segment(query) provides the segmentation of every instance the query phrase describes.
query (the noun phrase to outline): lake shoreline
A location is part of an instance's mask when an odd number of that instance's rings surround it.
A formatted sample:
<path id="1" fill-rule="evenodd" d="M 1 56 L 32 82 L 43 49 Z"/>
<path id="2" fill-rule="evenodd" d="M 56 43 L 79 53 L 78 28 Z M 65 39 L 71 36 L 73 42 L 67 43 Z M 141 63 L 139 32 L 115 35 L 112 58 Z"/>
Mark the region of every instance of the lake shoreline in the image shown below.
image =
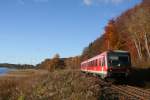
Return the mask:
<path id="1" fill-rule="evenodd" d="M 4 67 L 0 67 L 0 76 L 3 75 L 4 75 L 13 70 L 13 69 L 8 68 Z"/>

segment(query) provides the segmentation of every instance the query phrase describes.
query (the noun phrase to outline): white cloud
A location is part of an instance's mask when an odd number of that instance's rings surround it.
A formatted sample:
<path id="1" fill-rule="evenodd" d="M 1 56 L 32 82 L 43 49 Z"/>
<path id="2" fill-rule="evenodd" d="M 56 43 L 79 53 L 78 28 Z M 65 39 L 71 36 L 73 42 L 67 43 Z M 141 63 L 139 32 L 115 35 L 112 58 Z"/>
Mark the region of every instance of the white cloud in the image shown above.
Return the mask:
<path id="1" fill-rule="evenodd" d="M 119 4 L 125 1 L 131 1 L 129 0 L 83 0 L 83 3 L 88 6 L 92 5 L 93 4 L 98 4 L 103 3 L 110 4 L 108 3 L 115 4 Z"/>
<path id="2" fill-rule="evenodd" d="M 84 4 L 88 6 L 90 6 L 92 4 L 93 0 L 83 0 Z"/>

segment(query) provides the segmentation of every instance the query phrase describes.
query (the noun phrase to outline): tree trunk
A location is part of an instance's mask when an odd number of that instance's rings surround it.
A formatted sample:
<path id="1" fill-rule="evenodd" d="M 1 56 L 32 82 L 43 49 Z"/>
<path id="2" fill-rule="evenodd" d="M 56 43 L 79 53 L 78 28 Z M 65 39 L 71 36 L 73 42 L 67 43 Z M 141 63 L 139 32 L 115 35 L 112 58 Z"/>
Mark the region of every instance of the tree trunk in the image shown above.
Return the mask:
<path id="1" fill-rule="evenodd" d="M 134 39 L 133 38 L 135 46 L 136 47 L 139 59 L 140 60 L 142 60 L 142 57 L 140 49 L 138 44 L 136 40 Z"/>
<path id="2" fill-rule="evenodd" d="M 142 53 L 140 40 L 136 33 L 134 33 L 134 37 L 133 38 L 135 45 L 136 48 L 138 53 L 139 59 L 142 60 Z"/>
<path id="3" fill-rule="evenodd" d="M 142 51 L 142 49 L 141 44 L 139 39 L 136 41 L 138 42 L 138 46 L 141 57 L 141 60 L 143 58 Z"/>
<path id="4" fill-rule="evenodd" d="M 148 56 L 149 60 L 150 58 L 150 51 L 148 46 L 148 42 L 147 35 L 146 33 L 144 34 L 145 46 Z"/>

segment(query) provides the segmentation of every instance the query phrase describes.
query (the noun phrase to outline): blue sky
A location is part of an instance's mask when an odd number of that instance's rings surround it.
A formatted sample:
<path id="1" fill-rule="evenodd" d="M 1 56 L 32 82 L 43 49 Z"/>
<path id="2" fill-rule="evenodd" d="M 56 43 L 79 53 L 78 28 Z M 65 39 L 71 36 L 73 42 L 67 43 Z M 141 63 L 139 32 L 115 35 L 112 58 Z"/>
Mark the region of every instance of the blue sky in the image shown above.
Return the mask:
<path id="1" fill-rule="evenodd" d="M 51 58 L 54 54 L 59 53 L 61 57 L 66 57 L 78 55 L 82 53 L 83 48 L 102 34 L 105 26 L 106 26 L 109 20 L 119 15 L 123 12 L 137 4 L 142 0 L 0 0 L 0 63 L 4 63 L 35 64 L 39 63 L 46 58 Z"/>

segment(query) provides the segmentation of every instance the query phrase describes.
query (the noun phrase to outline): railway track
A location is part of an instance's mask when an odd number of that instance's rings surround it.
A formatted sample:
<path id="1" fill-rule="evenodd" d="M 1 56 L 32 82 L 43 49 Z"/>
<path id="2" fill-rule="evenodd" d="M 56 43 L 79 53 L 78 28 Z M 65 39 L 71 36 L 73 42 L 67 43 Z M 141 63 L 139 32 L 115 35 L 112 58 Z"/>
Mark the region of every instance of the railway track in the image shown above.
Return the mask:
<path id="1" fill-rule="evenodd" d="M 150 100 L 150 91 L 149 91 L 139 88 L 131 86 L 118 86 L 112 85 L 111 87 L 113 90 L 126 97 L 129 99 L 134 100 Z"/>
<path id="2" fill-rule="evenodd" d="M 150 89 L 144 89 L 132 86 L 126 85 L 115 85 L 111 82 L 107 82 L 103 80 L 98 77 L 92 76 L 98 79 L 99 81 L 99 83 L 102 89 L 101 94 L 102 92 L 104 96 L 105 94 L 104 99 L 106 96 L 106 98 L 111 95 L 118 95 L 116 96 L 120 99 L 119 97 L 121 97 L 121 100 L 150 100 Z M 115 98 L 111 100 L 116 100 Z M 110 98 L 106 99 L 109 100 L 109 99 Z"/>
<path id="3" fill-rule="evenodd" d="M 146 90 L 150 92 L 150 89 L 146 89 Z"/>
<path id="4" fill-rule="evenodd" d="M 105 93 L 110 92 L 108 91 L 112 91 L 111 95 L 112 93 L 113 95 L 113 93 L 118 95 L 119 97 L 123 97 L 124 99 L 125 100 L 150 100 L 150 91 L 149 90 L 145 90 L 141 88 L 136 87 L 127 85 L 116 85 L 106 82 L 102 80 L 100 80 L 100 84 L 102 87 L 103 88 L 107 88 L 107 92 L 105 90 Z"/>

